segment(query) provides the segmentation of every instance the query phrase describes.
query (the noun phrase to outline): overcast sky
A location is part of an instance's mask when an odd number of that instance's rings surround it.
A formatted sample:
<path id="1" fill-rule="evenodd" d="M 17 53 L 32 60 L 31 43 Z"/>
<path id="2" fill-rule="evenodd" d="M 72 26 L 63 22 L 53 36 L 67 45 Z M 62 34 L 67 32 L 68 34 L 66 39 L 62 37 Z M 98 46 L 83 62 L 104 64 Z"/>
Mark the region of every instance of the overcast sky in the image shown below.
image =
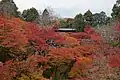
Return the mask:
<path id="1" fill-rule="evenodd" d="M 104 11 L 108 14 L 106 15 L 110 15 L 112 8 L 116 1 L 117 0 L 14 0 L 14 1 L 18 7 L 20 11 L 21 11 L 28 8 L 34 7 L 38 10 L 43 10 L 44 8 L 49 6 L 53 8 L 53 9 L 56 13 L 61 15 L 63 17 L 73 17 L 77 14 L 79 13 L 83 13 L 87 11 L 89 9 L 93 12 L 95 13 L 96 12 Z"/>

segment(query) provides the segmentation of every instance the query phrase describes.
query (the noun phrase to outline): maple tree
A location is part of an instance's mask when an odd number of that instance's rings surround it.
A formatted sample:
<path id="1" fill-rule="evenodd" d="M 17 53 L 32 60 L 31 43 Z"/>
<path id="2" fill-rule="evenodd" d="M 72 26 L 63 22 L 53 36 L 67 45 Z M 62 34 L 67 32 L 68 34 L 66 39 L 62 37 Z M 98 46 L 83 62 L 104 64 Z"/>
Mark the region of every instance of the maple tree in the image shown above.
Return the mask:
<path id="1" fill-rule="evenodd" d="M 72 61 L 73 63 L 72 65 L 74 66 L 71 66 L 72 69 L 69 74 L 69 72 L 68 72 L 69 76 L 69 77 L 74 78 L 78 77 L 79 75 L 79 78 L 82 74 L 81 75 L 82 71 L 83 70 L 84 70 L 87 65 L 92 63 L 92 55 L 90 58 L 90 55 L 94 54 L 95 47 L 93 46 L 77 46 L 79 47 L 69 48 L 60 48 L 52 49 L 48 55 L 48 56 L 50 59 L 51 65 L 56 68 L 57 66 L 57 68 L 61 67 L 60 70 L 61 72 L 62 70 L 61 74 L 64 74 L 66 70 L 67 71 L 69 71 L 70 68 L 69 69 L 70 65 L 67 64 L 71 64 Z M 64 65 L 65 63 L 67 68 L 62 68 L 61 66 L 65 67 Z M 84 66 L 84 67 L 82 66 L 83 64 Z"/>
<path id="2" fill-rule="evenodd" d="M 21 49 L 22 50 L 28 42 L 27 38 L 26 37 L 23 33 L 22 29 L 17 25 L 16 24 L 15 22 L 8 19 L 0 18 L 0 38 L 1 42 L 0 40 L 1 43 L 0 44 L 4 46 L 13 48 L 13 47 L 17 49 Z"/>
<path id="3" fill-rule="evenodd" d="M 56 44 L 61 42 L 63 38 L 57 33 L 54 32 L 54 29 L 48 29 L 50 28 L 45 29 L 38 27 L 40 26 L 34 23 L 28 23 L 21 20 L 17 18 L 6 18 L 0 17 L 0 41 L 1 39 L 0 43 L 2 47 L 3 46 L 11 48 L 13 52 L 16 51 L 21 52 L 19 51 L 25 52 L 26 52 L 26 51 L 29 46 L 33 46 L 36 51 L 38 51 L 43 50 L 48 48 L 49 46 L 46 42 L 47 40 L 52 39 L 54 40 Z"/>
<path id="4" fill-rule="evenodd" d="M 84 39 L 90 39 L 94 41 L 98 41 L 96 42 L 100 41 L 103 41 L 104 40 L 100 35 L 99 33 L 95 32 L 93 28 L 89 25 L 88 25 L 84 28 L 84 32 L 72 33 L 70 35 L 75 38 L 79 40 Z"/>
<path id="5" fill-rule="evenodd" d="M 35 80 L 41 79 L 39 80 L 44 79 L 45 79 L 42 75 L 44 69 L 48 67 L 44 67 L 41 65 L 40 64 L 44 63 L 42 64 L 46 65 L 47 59 L 48 58 L 45 58 L 39 55 L 32 55 L 32 56 L 30 55 L 28 59 L 25 61 L 15 61 L 11 60 L 4 63 L 1 63 L 0 66 L 0 78 L 3 80 L 9 80 L 13 79 L 20 80 L 28 78 L 26 79 L 30 80 L 32 79 Z"/>

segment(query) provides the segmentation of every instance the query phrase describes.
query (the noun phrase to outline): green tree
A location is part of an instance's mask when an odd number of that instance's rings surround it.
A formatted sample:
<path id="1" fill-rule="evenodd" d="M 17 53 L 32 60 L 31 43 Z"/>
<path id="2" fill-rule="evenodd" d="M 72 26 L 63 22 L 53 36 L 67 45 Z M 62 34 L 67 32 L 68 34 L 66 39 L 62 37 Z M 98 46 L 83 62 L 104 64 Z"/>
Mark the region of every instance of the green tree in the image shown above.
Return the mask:
<path id="1" fill-rule="evenodd" d="M 2 0 L 0 3 L 0 13 L 1 15 L 5 15 L 12 16 L 19 17 L 19 12 L 17 11 L 18 9 L 16 5 L 13 0 Z"/>
<path id="2" fill-rule="evenodd" d="M 65 28 L 69 27 L 68 26 L 68 23 L 64 20 L 60 20 L 60 27 Z"/>
<path id="3" fill-rule="evenodd" d="M 109 23 L 109 19 L 106 14 L 106 13 L 102 11 L 103 12 L 93 14 L 93 17 L 92 26 L 94 26 L 94 27 L 103 25 L 107 24 L 108 21 Z"/>
<path id="4" fill-rule="evenodd" d="M 72 18 L 66 18 L 68 19 L 63 19 L 59 20 L 60 22 L 60 27 L 65 28 L 72 28 L 73 20 Z"/>
<path id="5" fill-rule="evenodd" d="M 93 17 L 93 15 L 91 11 L 89 9 L 84 15 L 85 21 L 86 23 L 92 25 Z"/>
<path id="6" fill-rule="evenodd" d="M 106 20 L 106 24 L 109 24 L 109 26 L 112 20 L 112 18 L 111 17 L 107 17 Z"/>
<path id="7" fill-rule="evenodd" d="M 79 31 L 84 31 L 85 24 L 84 20 L 84 16 L 81 14 L 77 14 L 79 15 L 76 15 L 74 19 L 73 23 L 72 27 L 73 25 L 73 28 L 76 28 L 78 32 Z"/>
<path id="8" fill-rule="evenodd" d="M 38 11 L 34 8 L 33 7 L 29 9 L 23 11 L 22 15 L 25 21 L 32 22 L 36 20 L 39 16 L 39 15 Z"/>
<path id="9" fill-rule="evenodd" d="M 118 20 L 120 19 L 120 0 L 117 0 L 116 3 L 117 4 L 114 4 L 111 15 L 113 19 Z"/>

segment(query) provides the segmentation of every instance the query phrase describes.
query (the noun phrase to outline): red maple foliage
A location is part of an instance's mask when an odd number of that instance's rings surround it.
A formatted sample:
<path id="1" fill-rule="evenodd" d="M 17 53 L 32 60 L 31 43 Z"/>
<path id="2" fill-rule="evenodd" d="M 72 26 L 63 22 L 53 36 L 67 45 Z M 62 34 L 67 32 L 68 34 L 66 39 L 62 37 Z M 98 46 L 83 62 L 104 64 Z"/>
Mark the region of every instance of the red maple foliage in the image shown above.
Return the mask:
<path id="1" fill-rule="evenodd" d="M 115 67 L 120 67 L 120 49 L 119 48 L 115 48 L 111 50 L 109 49 L 108 53 L 109 51 L 109 55 L 108 62 L 109 60 L 109 65 L 114 68 Z"/>
<path id="2" fill-rule="evenodd" d="M 15 18 L 8 18 L 0 17 L 0 46 L 9 47 L 14 53 L 17 52 L 15 51 L 28 53 L 30 55 L 26 55 L 26 57 L 24 60 L 20 60 L 16 59 L 7 61 L 4 63 L 0 63 L 0 79 L 4 80 L 19 79 L 17 78 L 22 79 L 27 77 L 28 79 L 39 80 L 46 80 L 45 75 L 42 73 L 48 72 L 46 73 L 50 72 L 51 73 L 46 75 L 51 77 L 48 78 L 54 79 L 58 75 L 54 75 L 60 72 L 62 72 L 59 74 L 63 74 L 72 80 L 87 80 L 86 75 L 87 70 L 91 67 L 94 61 L 92 60 L 97 60 L 98 56 L 100 60 L 100 58 L 103 57 L 108 60 L 108 63 L 110 67 L 120 67 L 120 62 L 119 58 L 120 58 L 119 54 L 120 50 L 119 48 L 113 48 L 108 44 L 102 43 L 104 44 L 97 44 L 97 42 L 103 42 L 103 38 L 96 32 L 94 30 L 91 26 L 87 26 L 84 31 L 85 32 L 69 33 L 62 33 L 56 32 L 55 33 L 54 28 L 41 28 L 40 25 L 33 23 L 22 21 L 21 19 Z M 31 47 L 39 52 L 33 52 L 35 54 L 30 54 L 26 51 L 31 49 Z M 86 46 L 81 44 L 80 45 L 80 41 L 84 40 L 85 39 Z M 42 55 L 38 53 L 40 52 L 39 51 L 43 51 L 42 53 L 46 53 L 44 51 L 48 53 L 46 55 Z M 87 40 L 91 40 L 90 44 L 87 44 Z M 20 55 L 22 55 L 21 52 Z M 51 71 L 49 71 L 50 68 Z M 100 64 L 102 63 L 97 63 Z"/>
<path id="3" fill-rule="evenodd" d="M 74 63 L 72 68 L 69 74 L 69 77 L 74 78 L 76 78 L 80 76 L 85 73 L 84 71 L 88 68 L 88 64 L 89 66 L 92 62 L 92 54 L 94 54 L 94 50 L 95 51 L 97 47 L 93 46 L 77 46 L 79 47 L 69 48 L 60 48 L 52 49 L 48 55 L 48 56 L 50 59 L 52 63 L 53 66 L 58 65 L 68 62 L 72 60 L 76 62 Z"/>
<path id="4" fill-rule="evenodd" d="M 26 35 L 24 35 L 24 31 L 20 26 L 15 23 L 18 21 L 12 21 L 14 20 L 7 19 L 0 17 L 0 43 L 3 47 L 4 46 L 12 48 L 19 50 L 24 50 L 24 48 L 28 42 L 28 37 L 27 39 Z"/>
<path id="5" fill-rule="evenodd" d="M 0 38 L 1 42 L 0 40 L 1 43 L 0 44 L 4 46 L 9 47 L 20 49 L 22 50 L 26 48 L 23 48 L 32 42 L 32 46 L 33 44 L 35 48 L 39 50 L 43 49 L 47 49 L 48 48 L 48 44 L 46 42 L 47 40 L 52 39 L 57 43 L 60 43 L 63 39 L 59 34 L 54 32 L 54 29 L 49 28 L 45 29 L 46 28 L 42 28 L 38 25 L 33 23 L 28 23 L 21 20 L 17 18 L 14 18 L 8 19 L 0 17 Z"/>
<path id="6" fill-rule="evenodd" d="M 29 78 L 36 79 L 34 80 L 40 79 L 40 80 L 44 77 L 42 77 L 43 70 L 46 70 L 44 69 L 49 68 L 47 65 L 48 59 L 45 57 L 43 57 L 39 55 L 33 55 L 31 56 L 30 54 L 26 61 L 15 61 L 11 60 L 4 63 L 1 63 L 0 66 L 0 79 L 5 80 L 19 79 L 18 78 L 21 80 L 20 78 L 24 79 L 25 77 L 26 76 Z M 34 75 L 34 72 L 36 74 Z M 25 76 L 21 76 L 24 75 L 25 75 Z M 35 76 L 36 76 L 37 77 L 33 77 Z"/>
<path id="7" fill-rule="evenodd" d="M 99 41 L 103 41 L 104 40 L 96 31 L 95 33 L 94 29 L 90 26 L 89 25 L 85 27 L 84 32 L 71 33 L 70 35 L 75 38 L 79 40 L 84 39 L 91 39 L 91 40 L 99 42 Z"/>

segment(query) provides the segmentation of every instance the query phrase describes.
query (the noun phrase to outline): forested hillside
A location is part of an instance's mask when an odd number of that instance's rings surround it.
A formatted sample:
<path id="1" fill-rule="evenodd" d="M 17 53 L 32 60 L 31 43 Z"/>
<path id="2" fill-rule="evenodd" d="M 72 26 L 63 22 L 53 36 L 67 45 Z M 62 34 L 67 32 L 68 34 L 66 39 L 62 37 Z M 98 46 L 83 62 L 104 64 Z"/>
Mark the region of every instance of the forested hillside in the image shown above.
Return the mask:
<path id="1" fill-rule="evenodd" d="M 120 15 L 119 14 L 120 6 L 118 5 L 119 1 L 119 0 L 116 1 L 118 2 L 114 5 L 113 10 L 112 17 L 107 17 L 104 12 L 94 14 L 89 10 L 84 14 L 85 15 L 79 14 L 73 19 L 62 20 L 53 16 L 49 15 L 49 10 L 48 12 L 46 8 L 41 16 L 34 7 L 33 8 L 26 10 L 21 14 L 17 9 L 17 8 L 13 0 L 2 0 L 0 3 L 0 17 L 0 80 L 119 80 L 120 78 L 120 24 L 119 19 Z M 64 26 L 64 28 L 76 28 L 78 32 L 56 32 L 55 30 L 62 26 Z M 11 4 L 12 7 L 10 7 Z M 14 5 L 15 8 L 13 8 Z"/>

